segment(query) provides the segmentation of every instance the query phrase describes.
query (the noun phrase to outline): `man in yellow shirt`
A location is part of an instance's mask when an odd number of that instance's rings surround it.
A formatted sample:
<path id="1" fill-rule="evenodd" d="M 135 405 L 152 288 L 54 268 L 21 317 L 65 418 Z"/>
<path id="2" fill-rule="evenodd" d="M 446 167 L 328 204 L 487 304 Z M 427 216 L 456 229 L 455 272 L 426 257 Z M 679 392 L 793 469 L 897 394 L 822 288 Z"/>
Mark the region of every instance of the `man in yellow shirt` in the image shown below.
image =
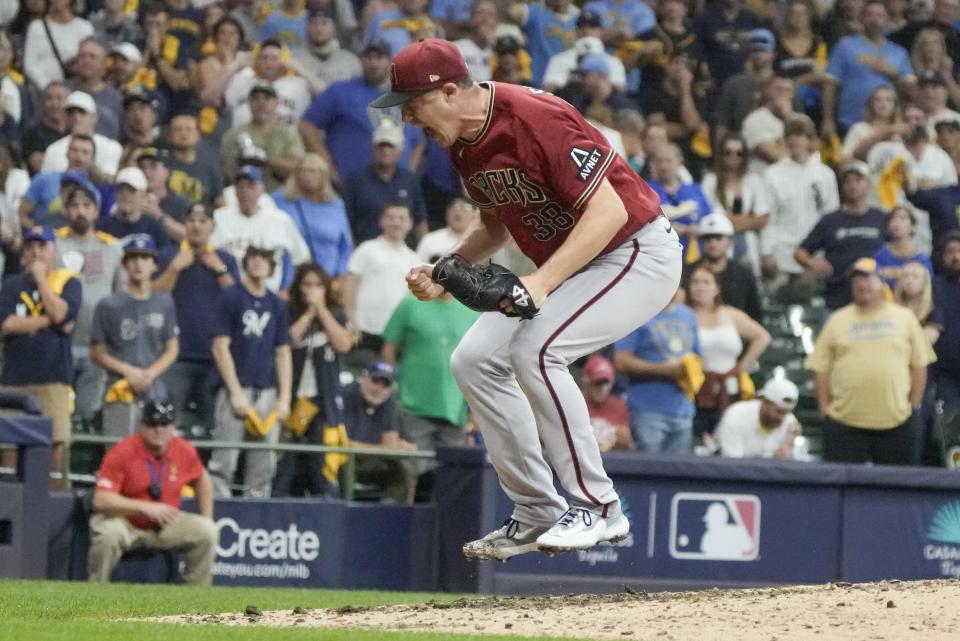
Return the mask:
<path id="1" fill-rule="evenodd" d="M 816 391 L 820 412 L 828 418 L 824 436 L 824 461 L 859 463 L 911 464 L 913 458 L 915 431 L 913 420 L 918 414 L 926 385 L 928 364 L 936 360 L 932 349 L 913 313 L 887 299 L 885 285 L 872 258 L 860 258 L 851 268 L 852 303 L 838 310 L 830 317 L 818 338 L 806 366 L 816 373 Z"/>

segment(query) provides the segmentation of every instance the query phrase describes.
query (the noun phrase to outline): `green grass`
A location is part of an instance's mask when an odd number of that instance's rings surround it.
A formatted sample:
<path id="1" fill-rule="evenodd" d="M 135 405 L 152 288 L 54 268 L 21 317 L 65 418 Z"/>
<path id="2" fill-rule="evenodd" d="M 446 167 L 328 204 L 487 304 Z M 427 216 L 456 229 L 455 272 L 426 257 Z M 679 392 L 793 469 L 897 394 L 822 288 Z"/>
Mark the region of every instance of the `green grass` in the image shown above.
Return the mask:
<path id="1" fill-rule="evenodd" d="M 250 588 L 201 588 L 185 586 L 116 584 L 96 585 L 78 582 L 47 582 L 0 580 L 0 641 L 307 641 L 407 641 L 451 639 L 458 641 L 518 641 L 522 638 L 514 635 L 456 635 L 448 633 L 394 632 L 320 629 L 287 629 L 260 627 L 227 627 L 204 624 L 178 625 L 123 621 L 117 619 L 177 614 L 240 612 L 249 604 L 255 604 L 262 610 L 289 610 L 296 606 L 308 608 L 414 603 L 430 600 L 452 600 L 457 595 L 441 594 Z"/>

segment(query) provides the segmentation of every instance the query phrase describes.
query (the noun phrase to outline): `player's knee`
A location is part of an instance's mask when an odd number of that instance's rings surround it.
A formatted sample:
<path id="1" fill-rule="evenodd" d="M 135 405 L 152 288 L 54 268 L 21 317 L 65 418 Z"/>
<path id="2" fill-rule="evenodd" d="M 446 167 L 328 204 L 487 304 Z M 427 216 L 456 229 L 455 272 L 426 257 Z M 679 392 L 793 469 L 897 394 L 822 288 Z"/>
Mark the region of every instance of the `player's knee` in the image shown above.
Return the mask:
<path id="1" fill-rule="evenodd" d="M 475 333 L 471 332 L 464 336 L 455 349 L 451 357 L 451 370 L 459 382 L 468 378 L 472 374 L 479 371 L 489 371 L 493 357 L 489 341 L 477 339 Z"/>

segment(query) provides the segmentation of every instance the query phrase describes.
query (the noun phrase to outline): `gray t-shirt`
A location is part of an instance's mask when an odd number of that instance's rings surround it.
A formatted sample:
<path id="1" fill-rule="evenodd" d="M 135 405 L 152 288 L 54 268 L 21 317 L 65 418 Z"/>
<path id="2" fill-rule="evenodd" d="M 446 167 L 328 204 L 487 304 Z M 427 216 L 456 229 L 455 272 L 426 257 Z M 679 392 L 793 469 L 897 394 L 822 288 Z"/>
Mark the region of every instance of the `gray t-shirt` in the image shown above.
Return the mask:
<path id="1" fill-rule="evenodd" d="M 362 71 L 359 59 L 353 52 L 343 49 L 337 49 L 324 59 L 320 57 L 307 47 L 303 47 L 293 51 L 291 55 L 304 65 L 314 76 L 324 81 L 328 87 L 332 83 L 360 76 Z"/>
<path id="2" fill-rule="evenodd" d="M 67 236 L 61 236 L 58 229 L 57 245 L 60 261 L 65 268 L 80 273 L 83 287 L 83 298 L 72 337 L 74 346 L 87 348 L 90 343 L 90 330 L 95 308 L 99 302 L 118 288 L 123 274 L 121 267 L 122 250 L 119 244 L 103 233 L 89 240 L 82 240 Z"/>
<path id="3" fill-rule="evenodd" d="M 173 298 L 168 292 L 153 291 L 148 299 L 138 301 L 125 291 L 119 291 L 102 300 L 96 307 L 91 333 L 91 344 L 98 343 L 104 344 L 109 354 L 115 358 L 139 368 L 147 368 L 159 358 L 169 340 L 178 336 L 179 332 Z M 161 396 L 166 392 L 159 377 L 146 395 L 151 398 Z M 112 385 L 120 376 L 110 372 L 107 385 Z"/>

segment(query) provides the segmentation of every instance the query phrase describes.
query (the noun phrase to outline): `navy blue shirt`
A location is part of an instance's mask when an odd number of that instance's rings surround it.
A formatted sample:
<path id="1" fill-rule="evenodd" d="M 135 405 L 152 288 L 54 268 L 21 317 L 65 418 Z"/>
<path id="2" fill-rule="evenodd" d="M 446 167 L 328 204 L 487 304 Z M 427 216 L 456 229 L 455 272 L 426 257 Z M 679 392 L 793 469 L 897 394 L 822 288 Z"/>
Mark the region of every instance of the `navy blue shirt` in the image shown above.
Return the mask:
<path id="1" fill-rule="evenodd" d="M 73 377 L 72 342 L 70 334 L 62 331 L 61 326 L 41 329 L 33 334 L 5 334 L 3 338 L 4 364 L 0 383 L 13 386 L 45 384 L 50 383 L 70 383 Z M 43 305 L 32 276 L 28 274 L 18 274 L 4 281 L 0 294 L 0 325 L 11 315 L 24 317 L 44 315 Z M 67 302 L 68 309 L 64 324 L 75 320 L 82 298 L 82 284 L 77 278 L 70 278 L 66 283 L 60 296 Z"/>
<path id="2" fill-rule="evenodd" d="M 846 272 L 857 259 L 864 257 L 872 257 L 882 245 L 886 227 L 886 216 L 881 210 L 870 208 L 866 214 L 860 215 L 846 213 L 842 210 L 827 215 L 820 219 L 814 228 L 800 246 L 812 255 L 823 249 L 826 260 L 833 266 L 833 273 L 827 280 L 824 295 L 828 308 L 837 309 L 849 303 L 851 298 L 849 282 Z"/>
<path id="3" fill-rule="evenodd" d="M 940 275 L 934 279 L 933 286 L 934 309 L 928 321 L 941 327 L 941 333 L 934 347 L 937 357 L 937 361 L 931 365 L 932 369 L 954 377 L 960 377 L 960 279 Z"/>
<path id="4" fill-rule="evenodd" d="M 398 416 L 395 396 L 391 396 L 383 403 L 378 406 L 372 405 L 365 400 L 360 390 L 359 383 L 354 382 L 344 389 L 344 407 L 345 427 L 350 440 L 372 444 L 379 444 L 382 440 L 383 432 L 397 431 L 397 424 Z"/>
<path id="5" fill-rule="evenodd" d="M 217 282 L 218 277 L 198 259 L 194 263 L 181 272 L 171 293 L 174 301 L 181 332 L 179 360 L 212 362 L 211 343 L 217 323 L 217 307 L 210 302 L 216 301 L 222 289 Z M 157 276 L 163 273 L 180 250 L 178 246 L 169 246 L 160 251 Z M 235 282 L 239 282 L 240 277 L 236 259 L 224 250 L 216 250 L 217 255 L 227 268 Z"/>
<path id="6" fill-rule="evenodd" d="M 231 338 L 230 348 L 239 382 L 243 388 L 268 389 L 276 387 L 275 354 L 276 348 L 290 343 L 288 314 L 285 306 L 277 296 L 269 291 L 262 297 L 253 296 L 241 283 L 222 290 L 217 305 L 217 317 L 214 335 Z"/>
<path id="7" fill-rule="evenodd" d="M 916 191 L 907 195 L 908 200 L 917 207 L 928 212 L 929 216 L 929 222 L 934 243 L 938 245 L 938 240 L 951 230 L 960 229 L 960 187 L 953 185 Z"/>
<path id="8" fill-rule="evenodd" d="M 105 217 L 101 217 L 96 226 L 100 230 L 110 234 L 119 240 L 123 244 L 128 237 L 135 234 L 148 234 L 160 249 L 168 245 L 171 241 L 161 221 L 148 215 L 144 214 L 135 222 L 131 223 L 114 214 Z"/>
<path id="9" fill-rule="evenodd" d="M 728 21 L 719 2 L 707 3 L 706 9 L 695 19 L 694 30 L 700 43 L 703 57 L 707 62 L 711 76 L 718 87 L 728 78 L 742 71 L 749 41 L 749 31 L 764 26 L 759 17 L 748 9 L 741 9 L 733 21 Z"/>
<path id="10" fill-rule="evenodd" d="M 398 167 L 394 177 L 386 183 L 381 180 L 371 165 L 350 179 L 346 186 L 344 199 L 355 245 L 380 235 L 379 218 L 385 206 L 394 200 L 409 203 L 415 224 L 425 219 L 426 209 L 419 180 L 415 175 L 408 170 Z"/>

